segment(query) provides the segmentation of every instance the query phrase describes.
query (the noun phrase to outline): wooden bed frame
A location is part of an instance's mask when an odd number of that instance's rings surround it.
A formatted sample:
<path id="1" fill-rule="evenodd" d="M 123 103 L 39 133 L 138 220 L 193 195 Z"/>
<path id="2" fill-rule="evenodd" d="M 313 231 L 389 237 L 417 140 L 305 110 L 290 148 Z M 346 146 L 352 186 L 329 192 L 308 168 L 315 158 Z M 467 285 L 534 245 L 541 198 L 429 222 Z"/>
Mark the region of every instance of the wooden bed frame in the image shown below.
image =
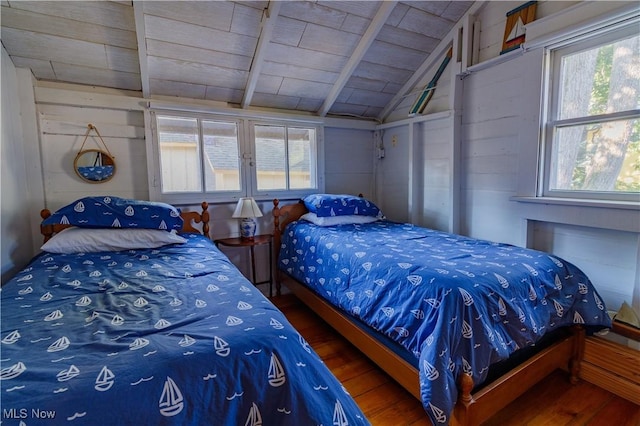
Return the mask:
<path id="1" fill-rule="evenodd" d="M 538 382 L 556 369 L 569 370 L 571 383 L 576 383 L 584 350 L 585 331 L 582 327 L 576 326 L 571 328 L 571 334 L 562 338 L 490 383 L 486 383 L 478 390 L 472 393 L 475 386 L 471 375 L 462 374 L 459 384 L 459 396 L 451 418 L 451 424 L 464 425 L 477 425 L 487 420 Z M 346 314 L 326 301 L 311 290 L 276 267 L 276 290 L 279 295 L 282 282 L 301 300 L 414 396 L 420 400 L 419 371 L 369 334 L 353 323 Z M 278 259 L 281 243 L 281 236 L 286 226 L 307 212 L 305 205 L 301 202 L 280 207 L 276 198 L 273 202 L 275 260 Z"/>
<path id="2" fill-rule="evenodd" d="M 201 204 L 202 212 L 189 211 L 187 212 L 181 212 L 180 214 L 184 221 L 183 226 L 180 232 L 189 233 L 199 233 L 208 237 L 209 237 L 209 224 L 210 216 L 208 210 L 208 202 L 202 202 Z M 44 242 L 47 242 L 52 236 L 66 228 L 70 227 L 73 225 L 63 224 L 54 224 L 52 225 L 41 225 L 41 233 L 44 237 Z M 49 217 L 52 213 L 48 209 L 44 209 L 39 213 L 43 220 Z M 202 223 L 201 228 L 203 229 L 199 229 L 194 224 Z"/>

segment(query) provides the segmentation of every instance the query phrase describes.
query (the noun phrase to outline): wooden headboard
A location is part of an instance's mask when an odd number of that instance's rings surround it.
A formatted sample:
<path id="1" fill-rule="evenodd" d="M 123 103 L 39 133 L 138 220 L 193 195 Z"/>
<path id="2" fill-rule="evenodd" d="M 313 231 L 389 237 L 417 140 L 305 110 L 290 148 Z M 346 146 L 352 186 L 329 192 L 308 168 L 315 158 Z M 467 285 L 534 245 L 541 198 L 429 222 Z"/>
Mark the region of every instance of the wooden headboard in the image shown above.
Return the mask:
<path id="1" fill-rule="evenodd" d="M 208 203 L 203 201 L 201 204 L 202 212 L 197 212 L 191 211 L 185 212 L 181 212 L 181 216 L 184 221 L 183 226 L 180 232 L 187 233 L 199 233 L 208 237 L 209 235 L 209 224 L 210 216 L 208 210 Z M 41 233 L 44 237 L 44 242 L 47 242 L 52 236 L 66 228 L 70 227 L 73 225 L 63 224 L 54 224 L 52 225 L 41 225 Z M 51 212 L 47 209 L 43 209 L 40 213 L 43 220 L 51 216 Z M 194 224 L 202 223 L 202 230 L 198 229 Z"/>
<path id="2" fill-rule="evenodd" d="M 301 199 L 297 203 L 286 205 L 280 208 L 278 199 L 273 199 L 273 206 L 272 214 L 274 218 L 274 230 L 273 234 L 275 253 L 275 257 L 277 260 L 281 244 L 281 235 L 287 225 L 292 222 L 299 219 L 303 215 L 308 212 L 308 210 Z"/>
<path id="3" fill-rule="evenodd" d="M 296 203 L 286 205 L 280 208 L 278 199 L 274 199 L 272 213 L 274 220 L 273 242 L 274 254 L 274 258 L 277 264 L 281 247 L 281 237 L 284 230 L 288 224 L 299 219 L 303 215 L 309 211 L 302 200 L 300 200 Z M 280 294 L 280 287 L 282 282 L 280 269 L 276 266 L 275 271 L 275 275 L 277 294 Z"/>

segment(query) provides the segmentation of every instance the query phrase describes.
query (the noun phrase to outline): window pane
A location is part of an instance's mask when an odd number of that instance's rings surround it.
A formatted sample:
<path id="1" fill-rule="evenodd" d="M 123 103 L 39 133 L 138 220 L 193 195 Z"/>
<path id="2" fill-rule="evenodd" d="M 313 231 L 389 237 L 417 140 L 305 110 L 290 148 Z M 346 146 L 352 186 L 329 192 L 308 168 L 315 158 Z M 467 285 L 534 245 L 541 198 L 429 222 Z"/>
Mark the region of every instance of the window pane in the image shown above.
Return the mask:
<path id="1" fill-rule="evenodd" d="M 286 170 L 285 129 L 281 126 L 256 125 L 254 129 L 255 133 L 257 184 L 258 190 L 287 189 Z"/>
<path id="2" fill-rule="evenodd" d="M 206 191 L 236 191 L 240 190 L 240 170 L 238 150 L 238 135 L 236 123 L 231 122 L 203 121 L 204 157 L 205 185 Z"/>
<path id="3" fill-rule="evenodd" d="M 555 190 L 613 192 L 640 192 L 640 119 L 628 119 L 582 125 L 569 126 L 557 129 L 552 152 L 551 169 L 549 188 Z"/>
<path id="4" fill-rule="evenodd" d="M 202 192 L 199 140 L 197 119 L 162 116 L 157 116 L 158 130 L 158 139 L 160 155 L 160 164 L 162 175 L 162 192 Z"/>
<path id="5" fill-rule="evenodd" d="M 568 119 L 603 114 L 607 114 L 640 108 L 640 98 L 638 91 L 640 84 L 639 71 L 640 55 L 639 51 L 640 41 L 640 35 L 635 35 L 609 44 L 600 46 L 562 57 L 560 74 L 561 92 L 559 114 L 558 119 Z"/>
<path id="6" fill-rule="evenodd" d="M 315 146 L 315 129 L 288 128 L 288 145 L 289 165 L 290 189 L 303 189 L 315 187 L 315 178 L 312 185 L 311 176 L 312 167 L 311 162 L 311 152 L 312 146 Z"/>

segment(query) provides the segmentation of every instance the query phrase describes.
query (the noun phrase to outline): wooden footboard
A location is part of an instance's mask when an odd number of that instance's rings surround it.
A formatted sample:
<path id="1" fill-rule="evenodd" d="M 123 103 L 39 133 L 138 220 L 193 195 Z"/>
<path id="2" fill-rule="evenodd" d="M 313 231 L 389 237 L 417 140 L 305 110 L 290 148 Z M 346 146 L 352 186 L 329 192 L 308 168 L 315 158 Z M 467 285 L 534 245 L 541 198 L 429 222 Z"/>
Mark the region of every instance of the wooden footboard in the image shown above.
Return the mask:
<path id="1" fill-rule="evenodd" d="M 458 386 L 460 392 L 450 423 L 465 426 L 477 425 L 485 421 L 518 397 L 531 387 L 556 369 L 569 370 L 572 383 L 577 381 L 581 359 L 584 349 L 584 330 L 580 327 L 575 327 L 570 335 L 564 337 L 492 382 L 472 393 L 475 386 L 470 375 L 463 375 Z M 415 397 L 420 399 L 419 371 L 369 334 L 351 322 L 345 314 L 312 291 L 276 267 L 276 282 L 278 293 L 282 282 L 302 301 Z M 274 200 L 274 237 L 277 260 L 281 245 L 281 236 L 287 224 L 297 219 L 308 210 L 300 203 L 280 207 L 278 200 Z"/>
<path id="2" fill-rule="evenodd" d="M 468 383 L 469 377 L 464 378 L 460 386 L 460 393 L 458 401 L 454 409 L 454 416 L 459 425 L 477 425 L 487 420 L 534 385 L 557 369 L 570 370 L 570 379 L 574 384 L 577 380 L 579 367 L 584 345 L 584 330 L 580 327 L 575 327 L 570 335 L 561 339 L 494 381 L 484 386 L 478 391 L 472 394 L 470 392 L 473 384 Z"/>

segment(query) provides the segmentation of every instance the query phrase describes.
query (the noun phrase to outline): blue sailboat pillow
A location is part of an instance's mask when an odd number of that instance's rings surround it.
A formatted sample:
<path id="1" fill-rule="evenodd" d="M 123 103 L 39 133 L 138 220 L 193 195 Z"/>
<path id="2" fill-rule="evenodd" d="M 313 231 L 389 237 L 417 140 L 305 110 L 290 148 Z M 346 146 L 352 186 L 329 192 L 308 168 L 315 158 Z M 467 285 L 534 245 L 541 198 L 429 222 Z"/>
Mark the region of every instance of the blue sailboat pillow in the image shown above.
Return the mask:
<path id="1" fill-rule="evenodd" d="M 171 205 L 164 203 L 122 198 L 112 196 L 92 197 L 83 198 L 61 208 L 43 221 L 42 225 L 65 224 L 87 228 L 126 228 L 174 230 L 182 230 L 183 222 L 179 209 Z"/>
<path id="2" fill-rule="evenodd" d="M 303 201 L 306 207 L 310 212 L 314 213 L 319 217 L 325 217 L 351 215 L 356 215 L 380 217 L 383 215 L 377 206 L 372 202 L 364 198 L 350 195 L 334 194 L 312 194 L 305 197 Z"/>

